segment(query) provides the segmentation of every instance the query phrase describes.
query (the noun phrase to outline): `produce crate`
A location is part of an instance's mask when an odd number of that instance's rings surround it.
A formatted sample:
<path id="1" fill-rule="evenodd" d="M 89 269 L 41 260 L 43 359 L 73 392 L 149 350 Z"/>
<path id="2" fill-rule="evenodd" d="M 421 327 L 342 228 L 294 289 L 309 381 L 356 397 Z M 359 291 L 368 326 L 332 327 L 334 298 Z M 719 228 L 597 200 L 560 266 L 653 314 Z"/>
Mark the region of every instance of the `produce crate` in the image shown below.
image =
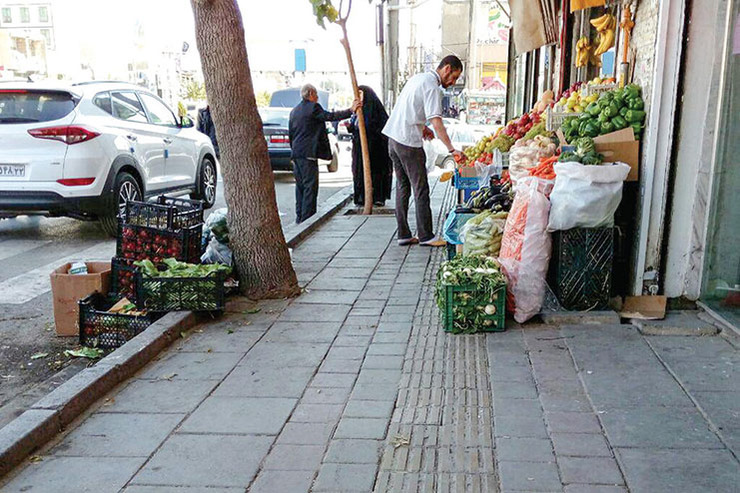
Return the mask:
<path id="1" fill-rule="evenodd" d="M 136 283 L 137 292 L 136 301 L 139 308 L 157 312 L 178 311 L 182 310 L 193 311 L 223 311 L 225 307 L 225 288 L 224 283 L 226 276 L 224 272 L 218 272 L 205 277 L 147 277 L 139 270 Z"/>
<path id="2" fill-rule="evenodd" d="M 611 83 L 610 84 L 586 85 L 582 86 L 581 91 L 582 97 L 587 97 L 594 94 L 600 94 L 611 91 L 617 89 L 617 83 Z"/>
<path id="3" fill-rule="evenodd" d="M 151 260 L 156 264 L 167 258 L 173 258 L 177 260 L 192 263 L 200 263 L 200 258 L 203 252 L 202 237 L 203 224 L 182 228 L 176 231 L 172 231 L 155 228 L 124 223 L 119 223 L 116 257 L 132 260 L 142 260 L 147 259 Z"/>
<path id="4" fill-rule="evenodd" d="M 546 130 L 550 131 L 554 131 L 561 127 L 566 118 L 573 117 L 579 117 L 583 113 L 570 112 L 572 113 L 558 112 L 554 112 L 552 108 L 548 107 L 546 111 Z"/>
<path id="5" fill-rule="evenodd" d="M 117 301 L 116 297 L 105 296 L 98 293 L 94 293 L 79 301 L 79 341 L 82 346 L 110 349 L 119 347 L 143 331 L 159 317 L 155 314 L 148 314 L 139 316 L 107 312 Z"/>
<path id="6" fill-rule="evenodd" d="M 549 270 L 549 283 L 562 306 L 568 310 L 598 310 L 607 308 L 610 294 L 614 244 L 613 228 L 579 228 L 554 232 L 552 236 L 552 254 Z"/>
<path id="7" fill-rule="evenodd" d="M 477 176 L 471 177 L 466 177 L 460 176 L 459 172 L 456 168 L 453 182 L 456 189 L 461 190 L 477 190 L 479 187 L 478 178 Z"/>
<path id="8" fill-rule="evenodd" d="M 485 332 L 498 332 L 505 331 L 505 319 L 506 287 L 502 285 L 492 293 L 490 302 L 495 308 L 495 313 L 490 315 L 482 314 L 485 319 L 491 321 L 490 326 L 482 325 L 475 327 L 472 326 L 473 321 L 465 320 L 455 320 L 455 315 L 456 307 L 462 303 L 461 297 L 465 294 L 477 293 L 478 289 L 476 286 L 467 286 L 449 285 L 444 287 L 445 291 L 444 296 L 444 307 L 441 314 L 443 319 L 443 327 L 445 331 L 453 333 L 482 331 Z"/>
<path id="9" fill-rule="evenodd" d="M 161 194 L 155 201 L 142 202 L 138 201 L 127 201 L 123 217 L 123 223 L 173 231 L 198 225 L 203 223 L 204 210 L 202 201 L 168 197 Z"/>
<path id="10" fill-rule="evenodd" d="M 116 257 L 111 258 L 111 294 L 119 296 L 121 298 L 125 297 L 132 301 L 136 300 L 136 272 L 140 269 L 133 264 L 134 260 Z"/>

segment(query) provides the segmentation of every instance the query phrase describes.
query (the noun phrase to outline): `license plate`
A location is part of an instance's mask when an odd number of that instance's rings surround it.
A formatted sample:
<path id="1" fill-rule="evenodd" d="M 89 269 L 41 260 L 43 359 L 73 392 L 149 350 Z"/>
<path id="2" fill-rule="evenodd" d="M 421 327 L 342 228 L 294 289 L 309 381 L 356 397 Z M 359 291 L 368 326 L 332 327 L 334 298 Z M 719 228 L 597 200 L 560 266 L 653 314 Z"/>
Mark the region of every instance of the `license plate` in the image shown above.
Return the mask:
<path id="1" fill-rule="evenodd" d="M 0 164 L 0 177 L 25 177 L 25 165 L 20 165 Z"/>

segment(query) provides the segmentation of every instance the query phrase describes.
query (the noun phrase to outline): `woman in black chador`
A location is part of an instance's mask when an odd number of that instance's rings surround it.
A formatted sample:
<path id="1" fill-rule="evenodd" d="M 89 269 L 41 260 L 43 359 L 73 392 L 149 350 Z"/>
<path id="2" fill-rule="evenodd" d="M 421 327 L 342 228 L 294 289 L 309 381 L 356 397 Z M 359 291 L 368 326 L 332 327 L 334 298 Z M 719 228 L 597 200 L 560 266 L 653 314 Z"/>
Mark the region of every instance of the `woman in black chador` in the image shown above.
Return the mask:
<path id="1" fill-rule="evenodd" d="M 388 138 L 381 133 L 388 119 L 388 115 L 376 93 L 369 86 L 359 86 L 364 98 L 362 106 L 369 149 L 373 192 L 373 201 L 376 206 L 382 206 L 391 194 L 393 167 L 388 152 Z M 362 153 L 357 115 L 353 113 L 348 129 L 352 136 L 353 147 L 352 156 L 352 168 L 354 187 L 354 203 L 359 206 L 364 205 L 364 181 Z"/>

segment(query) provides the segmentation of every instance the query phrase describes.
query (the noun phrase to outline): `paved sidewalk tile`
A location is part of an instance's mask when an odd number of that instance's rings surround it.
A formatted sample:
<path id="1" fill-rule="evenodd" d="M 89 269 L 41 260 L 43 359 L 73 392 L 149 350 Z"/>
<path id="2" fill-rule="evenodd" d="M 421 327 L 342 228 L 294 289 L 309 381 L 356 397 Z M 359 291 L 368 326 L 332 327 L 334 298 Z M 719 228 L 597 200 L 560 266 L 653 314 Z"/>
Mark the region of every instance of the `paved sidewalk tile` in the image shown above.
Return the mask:
<path id="1" fill-rule="evenodd" d="M 214 396 L 227 397 L 286 397 L 299 398 L 303 393 L 306 386 L 313 376 L 315 369 L 311 367 L 279 367 L 237 366 L 231 374 L 225 378 L 213 394 Z"/>
<path id="2" fill-rule="evenodd" d="M 551 433 L 551 437 L 557 456 L 564 456 L 587 457 L 612 457 L 612 453 L 610 450 L 604 437 L 601 433 L 590 434 L 586 433 Z"/>
<path id="3" fill-rule="evenodd" d="M 542 462 L 551 462 L 555 460 L 552 444 L 549 439 L 531 438 L 506 438 L 502 437 L 496 441 L 497 448 L 496 453 L 497 458 L 502 461 L 519 461 Z"/>
<path id="4" fill-rule="evenodd" d="M 319 492 L 325 492 L 329 491 L 334 492 L 368 492 L 372 491 L 375 480 L 377 464 L 338 464 L 326 463 L 321 468 L 312 491 Z"/>
<path id="5" fill-rule="evenodd" d="M 331 463 L 343 463 L 376 464 L 380 461 L 380 452 L 382 445 L 382 441 L 378 440 L 360 439 L 333 439 L 330 443 L 324 462 Z"/>
<path id="6" fill-rule="evenodd" d="M 179 431 L 187 433 L 259 434 L 264 435 L 277 435 L 287 420 L 296 403 L 296 399 L 265 398 L 251 397 L 209 397 L 201 405 L 183 424 Z"/>
<path id="7" fill-rule="evenodd" d="M 262 471 L 249 489 L 250 493 L 261 493 L 292 492 L 296 493 L 309 491 L 313 480 L 313 471 Z"/>
<path id="8" fill-rule="evenodd" d="M 625 484 L 616 462 L 613 458 L 595 457 L 559 457 L 558 462 L 563 482 L 567 484 L 572 483 L 618 485 Z"/>
<path id="9" fill-rule="evenodd" d="M 268 470 L 278 470 L 283 471 L 290 470 L 313 471 L 317 470 L 321 462 L 325 449 L 325 445 L 292 445 L 276 444 L 267 456 L 263 464 L 263 469 Z"/>
<path id="10" fill-rule="evenodd" d="M 308 423 L 288 422 L 278 437 L 277 444 L 310 445 L 315 445 L 326 444 L 334 429 L 335 423 Z"/>
<path id="11" fill-rule="evenodd" d="M 336 438 L 377 439 L 385 439 L 388 423 L 388 419 L 378 418 L 355 418 L 343 417 L 340 421 L 334 436 Z"/>
<path id="12" fill-rule="evenodd" d="M 504 491 L 552 492 L 562 490 L 562 485 L 558 474 L 557 465 L 553 462 L 525 462 L 499 461 L 499 472 L 501 484 Z"/>
<path id="13" fill-rule="evenodd" d="M 243 355 L 239 353 L 193 353 L 179 352 L 166 354 L 152 364 L 148 366 L 137 376 L 141 379 L 158 380 L 221 380 L 234 368 Z"/>
<path id="14" fill-rule="evenodd" d="M 295 409 L 290 418 L 290 422 L 319 423 L 332 423 L 338 421 L 344 407 L 342 404 L 314 404 L 301 402 Z"/>
<path id="15" fill-rule="evenodd" d="M 212 380 L 163 380 L 133 380 L 126 386 L 115 394 L 100 408 L 100 412 L 138 412 L 161 413 L 188 413 L 195 409 L 200 402 L 206 397 L 219 382 Z"/>

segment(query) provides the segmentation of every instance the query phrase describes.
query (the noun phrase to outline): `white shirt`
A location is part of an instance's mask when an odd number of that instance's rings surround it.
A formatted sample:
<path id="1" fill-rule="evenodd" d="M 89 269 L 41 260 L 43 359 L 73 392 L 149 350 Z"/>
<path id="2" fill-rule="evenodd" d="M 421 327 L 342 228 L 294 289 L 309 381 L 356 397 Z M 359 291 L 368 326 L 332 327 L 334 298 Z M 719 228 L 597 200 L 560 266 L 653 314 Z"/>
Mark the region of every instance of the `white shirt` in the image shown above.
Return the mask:
<path id="1" fill-rule="evenodd" d="M 441 79 L 435 71 L 415 75 L 409 79 L 401 92 L 382 133 L 397 142 L 410 147 L 423 148 L 422 130 L 427 120 L 436 117 L 441 117 L 442 111 L 442 100 Z"/>

